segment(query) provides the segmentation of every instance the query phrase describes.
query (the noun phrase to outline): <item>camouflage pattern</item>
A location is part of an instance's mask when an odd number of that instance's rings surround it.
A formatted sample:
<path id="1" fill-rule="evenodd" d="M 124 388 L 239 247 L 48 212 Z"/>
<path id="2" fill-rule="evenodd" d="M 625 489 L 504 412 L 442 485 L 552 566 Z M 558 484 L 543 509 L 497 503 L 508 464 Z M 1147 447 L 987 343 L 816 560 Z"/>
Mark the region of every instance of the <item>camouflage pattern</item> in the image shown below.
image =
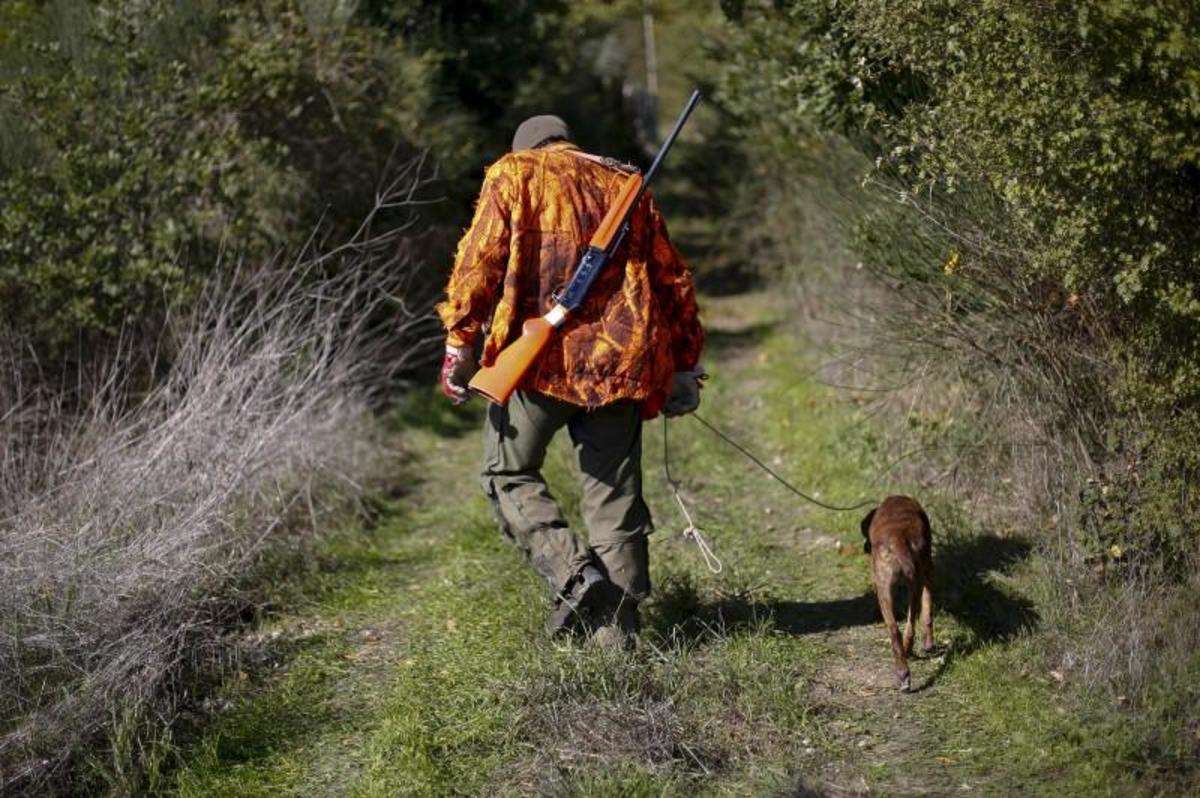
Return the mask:
<path id="1" fill-rule="evenodd" d="M 588 243 L 629 173 L 584 156 L 566 142 L 507 154 L 488 169 L 471 226 L 459 244 L 446 294 L 438 310 L 452 346 L 471 346 L 486 328 L 481 363 L 490 366 L 501 349 L 519 335 L 524 320 L 545 314 L 554 304 L 552 293 L 565 287 Z M 630 235 L 595 283 L 583 306 L 571 316 L 518 387 L 591 409 L 620 400 L 639 401 L 645 418 L 658 414 L 668 397 L 674 372 L 695 368 L 703 343 L 692 279 L 686 264 L 669 239 L 663 219 L 648 191 L 632 217 Z"/>

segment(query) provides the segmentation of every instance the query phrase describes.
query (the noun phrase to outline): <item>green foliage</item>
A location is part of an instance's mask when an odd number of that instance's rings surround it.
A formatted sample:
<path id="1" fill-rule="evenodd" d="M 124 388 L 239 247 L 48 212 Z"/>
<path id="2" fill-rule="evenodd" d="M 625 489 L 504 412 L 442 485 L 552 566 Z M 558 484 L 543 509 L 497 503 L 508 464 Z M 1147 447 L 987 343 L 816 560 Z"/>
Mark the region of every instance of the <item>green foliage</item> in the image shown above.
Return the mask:
<path id="1" fill-rule="evenodd" d="M 856 32 L 845 4 L 823 0 L 773 4 L 768 12 L 762 5 L 740 2 L 725 11 L 739 23 L 739 33 L 724 54 L 724 65 L 718 77 L 721 100 L 750 128 L 766 152 L 793 158 L 811 154 L 815 134 L 822 130 L 834 130 L 866 143 L 868 126 L 886 111 L 897 112 L 924 89 L 920 81 L 902 62 L 883 58 L 877 47 Z"/>
<path id="2" fill-rule="evenodd" d="M 1127 469 L 1128 479 L 1095 474 L 1121 500 L 1120 523 L 1084 546 L 1091 554 L 1116 543 L 1170 560 L 1195 544 L 1188 529 L 1196 501 L 1188 487 L 1200 402 L 1200 90 L 1200 14 L 1185 0 L 1068 3 L 1003 0 L 890 4 L 884 0 L 791 0 L 787 2 L 729 4 L 738 32 L 722 81 L 724 95 L 769 160 L 808 170 L 830 152 L 822 137 L 834 132 L 848 138 L 873 165 L 864 169 L 865 183 L 886 187 L 891 207 L 869 200 L 844 219 L 857 254 L 911 301 L 915 312 L 937 311 L 965 344 L 960 358 L 1027 387 L 1027 399 L 1064 406 L 1071 416 L 1046 420 L 1052 430 L 1074 425 L 1105 471 Z M 1047 327 L 1061 335 L 1060 348 L 1044 345 Z M 1097 354 L 1070 360 L 1070 347 Z"/>
<path id="3" fill-rule="evenodd" d="M 1200 445 L 1192 416 L 1182 413 L 1151 426 L 1123 418 L 1112 430 L 1115 451 L 1098 476 L 1088 481 L 1082 498 L 1077 545 L 1083 556 L 1099 567 L 1140 574 L 1150 569 L 1163 571 L 1177 580 L 1189 576 L 1192 560 L 1188 555 L 1196 544 L 1194 520 L 1200 516 L 1200 498 L 1194 488 L 1200 469 Z"/>
<path id="4" fill-rule="evenodd" d="M 0 190 L 5 199 L 0 226 L 0 315 L 44 352 L 59 353 L 66 345 L 101 340 L 126 327 L 153 329 L 170 303 L 186 303 L 209 274 L 299 250 L 320 223 L 320 235 L 345 241 L 372 207 L 375 188 L 391 167 L 423 154 L 452 201 L 418 213 L 432 225 L 459 228 L 469 213 L 481 167 L 504 151 L 515 122 L 526 114 L 554 109 L 575 121 L 583 139 L 627 155 L 632 131 L 624 123 L 617 61 L 606 66 L 598 58 L 618 10 L 589 4 L 464 4 L 459 8 L 420 2 L 368 3 L 360 8 L 331 0 L 279 0 L 237 3 L 106 0 L 97 4 L 66 0 L 48 5 L 18 3 L 4 6 L 0 58 Z M 381 222 L 399 225 L 399 213 Z M 600 109 L 585 117 L 583 105 Z"/>
<path id="5" fill-rule="evenodd" d="M 522 119 L 534 114 L 555 113 L 567 120 L 581 146 L 623 157 L 633 155 L 633 129 L 620 96 L 628 57 L 614 31 L 632 5 L 630 0 L 612 3 L 551 1 L 473 0 L 371 0 L 362 4 L 360 16 L 422 55 L 430 65 L 433 91 L 444 105 L 466 115 L 473 123 L 470 134 L 456 144 L 472 168 L 458 173 L 461 195 L 473 199 L 478 188 L 479 170 L 508 149 L 513 131 Z"/>
<path id="6" fill-rule="evenodd" d="M 0 191 L 7 201 L 0 223 L 0 305 L 15 328 L 50 348 L 115 333 L 124 325 L 153 325 L 167 303 L 185 301 L 219 262 L 226 247 L 238 258 L 262 258 L 303 241 L 328 206 L 331 231 L 343 233 L 368 210 L 373 186 L 394 146 L 413 154 L 418 147 L 403 136 L 421 112 L 420 69 L 411 58 L 392 54 L 371 31 L 330 31 L 313 24 L 287 2 L 260 9 L 234 8 L 195 17 L 182 27 L 165 1 L 124 15 L 96 13 L 88 18 L 89 46 L 75 53 L 58 41 L 34 37 L 23 43 L 22 55 L 37 66 L 23 69 L 5 88 L 6 103 L 23 111 L 22 149 L 0 152 Z M 100 7 L 109 13 L 124 7 L 118 3 Z"/>
<path id="7" fill-rule="evenodd" d="M 0 223 L 0 292 L 8 317 L 35 334 L 70 339 L 78 328 L 113 328 L 115 321 L 109 308 L 141 310 L 149 294 L 179 288 L 184 278 L 176 257 L 185 233 L 182 225 L 169 216 L 142 212 L 149 194 L 181 217 L 179 199 L 198 189 L 188 175 L 171 168 L 188 145 L 181 131 L 151 109 L 179 103 L 186 78 L 181 70 L 147 72 L 139 52 L 127 52 L 107 63 L 112 72 L 101 74 L 72 70 L 57 46 L 39 43 L 32 46 L 62 72 L 29 77 L 10 89 L 17 107 L 40 109 L 29 117 L 27 136 L 35 137 L 41 158 L 24 169 L 9 168 L 0 189 L 7 201 Z M 98 114 L 97 102 L 127 81 L 130 93 Z M 217 153 L 196 153 L 203 176 Z"/>
<path id="8" fill-rule="evenodd" d="M 726 76 L 727 92 L 746 118 L 766 117 L 785 139 L 815 128 L 872 132 L 885 154 L 878 167 L 901 175 L 913 193 L 932 193 L 943 201 L 964 185 L 987 187 L 1003 200 L 1009 223 L 1023 240 L 1036 240 L 1026 263 L 1031 272 L 1061 282 L 1067 290 L 1094 294 L 1109 305 L 1157 358 L 1167 346 L 1153 331 L 1164 325 L 1195 338 L 1200 309 L 1195 281 L 1200 227 L 1194 224 L 1200 196 L 1200 19 L 1186 2 L 1130 3 L 938 2 L 898 6 L 879 0 L 845 3 L 805 0 L 771 10 L 743 11 L 745 34 Z M 1169 381 L 1172 367 L 1185 367 L 1168 356 L 1159 377 Z"/>
<path id="9" fill-rule="evenodd" d="M 1015 235 L 1029 242 L 1027 270 L 1100 302 L 1116 327 L 1133 336 L 1122 355 L 1148 363 L 1146 376 L 1169 391 L 1162 402 L 1200 399 L 1200 381 L 1177 378 L 1195 369 L 1194 348 L 1200 326 L 1197 276 L 1200 272 L 1200 227 L 1195 222 L 1200 199 L 1200 23 L 1190 3 L 951 3 L 896 9 L 889 4 L 868 0 L 855 5 L 852 21 L 861 36 L 890 60 L 903 62 L 929 85 L 930 99 L 879 121 L 894 147 L 891 162 L 917 192 L 952 192 L 963 184 L 985 186 L 1002 199 Z"/>

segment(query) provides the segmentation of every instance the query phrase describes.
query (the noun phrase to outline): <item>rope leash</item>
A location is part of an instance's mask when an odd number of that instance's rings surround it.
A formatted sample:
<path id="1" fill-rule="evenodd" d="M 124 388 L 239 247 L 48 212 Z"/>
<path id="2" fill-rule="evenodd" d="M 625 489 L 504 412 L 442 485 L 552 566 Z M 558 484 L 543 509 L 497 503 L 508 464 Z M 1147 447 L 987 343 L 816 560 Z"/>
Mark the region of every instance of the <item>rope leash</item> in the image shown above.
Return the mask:
<path id="1" fill-rule="evenodd" d="M 821 501 L 800 490 L 772 469 L 742 445 L 698 414 L 693 412 L 693 417 L 717 436 L 737 450 L 784 487 L 801 498 L 813 504 L 828 510 L 839 512 L 853 511 L 874 504 L 873 500 L 865 499 L 856 504 L 848 506 L 832 505 Z"/>
<path id="2" fill-rule="evenodd" d="M 666 478 L 675 499 L 687 523 L 684 533 L 684 538 L 695 542 L 703 557 L 707 568 L 715 575 L 719 575 L 723 570 L 723 563 L 715 554 L 700 530 L 695 524 L 682 497 L 678 481 L 673 478 L 670 468 L 670 459 L 667 428 L 667 417 L 663 415 L 663 459 Z"/>
<path id="3" fill-rule="evenodd" d="M 687 523 L 684 533 L 684 537 L 696 543 L 708 568 L 713 575 L 722 573 L 723 565 L 695 523 L 683 498 L 678 481 L 673 477 L 670 467 L 670 454 L 668 436 L 668 419 L 663 416 L 663 457 L 665 476 L 674 497 Z M 873 500 L 865 499 L 854 505 L 842 506 L 825 503 L 802 491 L 775 471 L 741 444 L 697 413 L 692 412 L 692 416 L 711 432 L 751 461 L 788 490 L 806 501 L 825 509 L 838 512 L 853 511 L 873 504 Z"/>

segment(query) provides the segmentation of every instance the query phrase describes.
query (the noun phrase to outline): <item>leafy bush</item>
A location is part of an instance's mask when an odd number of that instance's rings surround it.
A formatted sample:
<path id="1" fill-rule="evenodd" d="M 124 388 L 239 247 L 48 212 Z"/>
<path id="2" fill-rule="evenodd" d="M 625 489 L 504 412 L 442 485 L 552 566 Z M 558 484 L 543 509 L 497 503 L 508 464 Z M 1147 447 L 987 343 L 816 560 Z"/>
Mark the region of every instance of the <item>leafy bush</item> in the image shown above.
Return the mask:
<path id="1" fill-rule="evenodd" d="M 51 32 L 19 31 L 1 56 L 25 65 L 7 80 L 4 103 L 21 112 L 8 120 L 8 139 L 24 143 L 0 153 L 0 191 L 7 201 L 0 222 L 0 308 L 21 328 L 52 349 L 115 334 L 124 325 L 155 327 L 167 305 L 191 298 L 219 262 L 255 261 L 304 241 L 320 217 L 329 236 L 344 239 L 371 206 L 374 185 L 392 157 L 408 158 L 422 146 L 406 135 L 419 125 L 427 102 L 419 59 L 392 48 L 373 31 L 308 18 L 289 3 L 225 8 L 201 3 L 201 12 L 181 21 L 171 4 L 159 2 L 138 10 L 121 3 L 102 4 L 83 20 L 83 44 L 71 48 Z"/>
<path id="2" fill-rule="evenodd" d="M 1193 550 L 1197 501 L 1190 487 L 1200 413 L 1200 153 L 1200 19 L 1186 2 L 1049 3 L 1002 0 L 897 4 L 875 0 L 726 4 L 740 29 L 723 78 L 725 99 L 765 149 L 765 157 L 806 169 L 829 154 L 828 133 L 846 136 L 873 165 L 862 170 L 863 182 L 876 190 L 843 217 L 858 256 L 906 303 L 889 331 L 921 329 L 907 344 L 933 352 L 949 351 L 983 396 L 995 397 L 997 384 L 1016 389 L 1004 407 L 1029 406 L 1043 435 L 1084 445 L 1077 465 L 1106 488 L 1105 502 L 1121 504 L 1102 532 L 1076 536 L 1080 558 L 1106 557 L 1114 545 L 1151 567 L 1162 567 Z"/>
<path id="3" fill-rule="evenodd" d="M 93 789 L 96 759 L 115 792 L 139 791 L 157 771 L 151 736 L 170 723 L 181 676 L 220 657 L 221 635 L 235 619 L 264 554 L 289 547 L 322 497 L 352 492 L 378 453 L 365 407 L 389 387 L 388 375 L 429 359 L 428 300 L 452 245 L 436 246 L 467 222 L 483 165 L 503 152 L 518 118 L 553 109 L 575 122 L 586 144 L 607 134 L 633 141 L 606 35 L 617 12 L 606 3 L 436 4 L 426 2 L 71 0 L 50 3 L 15 1 L 0 4 L 0 352 L 6 376 L 0 385 L 0 684 L 0 790 Z"/>
<path id="4" fill-rule="evenodd" d="M 584 143 L 634 140 L 622 107 L 621 65 L 605 48 L 617 11 L 601 4 L 442 4 L 407 2 L 348 4 L 327 0 L 239 3 L 107 0 L 97 3 L 5 4 L 0 49 L 0 160 L 0 311 L 29 333 L 43 355 L 56 359 L 72 345 L 82 352 L 125 329 L 154 330 L 171 303 L 188 303 L 219 264 L 262 261 L 307 241 L 319 219 L 328 240 L 345 240 L 371 206 L 375 186 L 390 164 L 425 152 L 450 200 L 422 208 L 427 227 L 456 231 L 468 219 L 483 165 L 504 151 L 516 122 L 527 114 L 553 110 L 576 122 Z M 406 217 L 380 215 L 379 225 L 400 224 Z"/>
<path id="5" fill-rule="evenodd" d="M 727 3 L 736 26 L 721 79 L 722 93 L 775 194 L 801 194 L 788 204 L 808 217 L 792 223 L 765 212 L 780 259 L 816 271 L 803 233 L 835 218 L 840 246 L 825 283 L 794 267 L 785 278 L 803 286 L 809 308 L 855 293 L 840 322 L 872 333 L 837 353 L 853 370 L 852 385 L 883 373 L 903 401 L 905 451 L 921 454 L 909 472 L 924 483 L 944 479 L 987 509 L 992 521 L 1036 541 L 1040 625 L 1030 640 L 1050 668 L 1078 677 L 1077 698 L 1091 713 L 1088 723 L 1129 728 L 1144 756 L 1128 764 L 1146 789 L 1168 793 L 1195 792 L 1196 638 L 1186 614 L 1193 601 L 1198 551 L 1200 447 L 1200 133 L 1200 15 L 1184 0 L 1067 3 L 1036 0 L 894 3 L 877 0 L 786 0 L 772 3 Z M 1133 728 L 1127 707 L 1145 720 Z"/>

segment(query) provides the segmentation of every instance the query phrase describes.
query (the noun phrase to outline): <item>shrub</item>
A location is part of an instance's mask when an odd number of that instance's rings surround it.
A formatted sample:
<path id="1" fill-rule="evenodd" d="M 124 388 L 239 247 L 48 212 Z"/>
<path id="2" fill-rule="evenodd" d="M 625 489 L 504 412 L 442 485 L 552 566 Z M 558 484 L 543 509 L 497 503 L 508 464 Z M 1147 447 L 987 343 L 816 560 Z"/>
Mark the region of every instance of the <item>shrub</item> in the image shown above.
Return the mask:
<path id="1" fill-rule="evenodd" d="M 53 356 L 69 345 L 111 338 L 125 325 L 157 328 L 167 307 L 192 300 L 217 263 L 262 262 L 276 251 L 301 245 L 319 219 L 334 241 L 347 237 L 370 207 L 372 185 L 390 159 L 407 160 L 425 145 L 412 140 L 428 101 L 419 58 L 390 47 L 378 33 L 343 22 L 309 19 L 290 3 L 246 4 L 223 9 L 204 3 L 189 17 L 167 3 L 131 4 L 111 1 L 81 15 L 76 46 L 62 31 L 21 28 L 0 57 L 8 66 L 3 102 L 11 110 L 2 141 L 22 143 L 0 152 L 0 191 L 6 202 L 0 221 L 0 310 L 40 348 Z"/>
<path id="2" fill-rule="evenodd" d="M 1031 535 L 1041 556 L 1030 562 L 1042 626 L 1031 634 L 1048 667 L 1079 676 L 1078 697 L 1094 724 L 1128 727 L 1145 755 L 1130 765 L 1150 790 L 1185 792 L 1195 780 L 1195 626 L 1183 619 L 1195 586 L 1200 502 L 1195 488 L 1200 459 L 1200 317 L 1197 313 L 1200 116 L 1200 16 L 1183 1 L 1078 3 L 1002 0 L 887 3 L 880 0 L 795 0 L 769 3 L 727 3 L 736 26 L 721 78 L 722 93 L 775 196 L 787 194 L 805 218 L 789 224 L 776 209 L 765 214 L 779 261 L 794 263 L 784 278 L 802 286 L 808 308 L 851 297 L 838 321 L 866 336 L 837 333 L 839 377 L 900 405 L 909 475 L 926 484 L 943 480 L 1000 527 Z M 829 265 L 809 255 L 831 218 L 838 247 Z M 1135 708 L 1142 722 L 1133 728 L 1123 707 Z"/>
<path id="3" fill-rule="evenodd" d="M 1196 500 L 1187 484 L 1193 472 L 1200 391 L 1200 306 L 1197 302 L 1200 242 L 1200 125 L 1200 20 L 1186 2 L 1047 3 L 1006 0 L 909 4 L 797 0 L 774 4 L 731 3 L 741 31 L 723 79 L 727 101 L 766 146 L 766 156 L 808 169 L 828 152 L 823 134 L 842 134 L 873 164 L 860 173 L 872 191 L 842 217 L 853 247 L 908 308 L 891 313 L 887 333 L 920 330 L 903 341 L 912 352 L 926 351 L 972 380 L 983 407 L 995 404 L 997 385 L 1006 387 L 1005 407 L 1031 418 L 1040 434 L 1080 450 L 1076 465 L 1105 488 L 1122 509 L 1106 521 L 1106 530 L 1074 536 L 1079 558 L 1106 557 L 1114 545 L 1157 569 L 1192 551 Z"/>
<path id="4" fill-rule="evenodd" d="M 220 655 L 220 640 L 263 556 L 303 537 L 308 513 L 353 490 L 379 450 L 368 444 L 366 406 L 384 394 L 397 372 L 425 362 L 431 353 L 427 309 L 452 245 L 433 246 L 466 223 L 482 165 L 502 153 L 517 118 L 552 106 L 569 117 L 585 103 L 600 112 L 575 118 L 585 141 L 622 126 L 619 72 L 597 64 L 614 12 L 602 4 L 460 4 L 450 12 L 430 2 L 346 3 L 339 0 L 16 2 L 0 4 L 0 360 L 9 379 L 0 380 L 0 769 L 0 790 L 90 789 L 78 766 L 107 742 L 114 791 L 138 789 L 141 728 L 169 722 L 180 675 Z"/>
<path id="5" fill-rule="evenodd" d="M 107 738 L 116 761 L 107 768 L 121 790 L 135 789 L 147 763 L 120 759 L 135 757 L 142 727 L 168 725 L 181 678 L 219 662 L 222 635 L 237 618 L 265 555 L 288 548 L 319 529 L 327 511 L 358 492 L 382 454 L 367 408 L 369 390 L 378 379 L 376 348 L 387 347 L 393 360 L 419 350 L 420 328 L 410 324 L 402 340 L 371 323 L 390 296 L 404 296 L 412 273 L 390 234 L 257 272 L 252 283 L 232 277 L 206 285 L 189 315 L 172 319 L 176 349 L 167 373 L 146 392 L 136 390 L 119 355 L 87 400 L 72 408 L 38 382 L 0 382 L 6 412 L 0 419 L 0 712 L 0 789 L 29 791 L 69 785 L 80 790 L 80 767 Z M 23 350 L 7 335 L 3 358 L 10 374 L 25 373 Z M 332 260 L 340 264 L 333 276 L 316 277 Z"/>
<path id="6" fill-rule="evenodd" d="M 624 120 L 618 71 L 602 65 L 598 53 L 615 12 L 592 4 L 462 4 L 461 8 L 421 2 L 347 4 L 330 0 L 233 3 L 107 0 L 5 6 L 0 21 L 12 26 L 0 39 L 0 240 L 0 308 L 46 357 L 57 358 L 72 348 L 84 352 L 132 324 L 153 331 L 171 304 L 188 305 L 218 263 L 258 262 L 303 243 L 319 220 L 331 241 L 347 238 L 370 207 L 370 187 L 387 166 L 425 152 L 450 200 L 421 208 L 425 224 L 456 231 L 469 217 L 482 166 L 503 152 L 520 117 L 553 109 L 577 122 L 584 144 L 611 138 L 633 142 Z"/>

